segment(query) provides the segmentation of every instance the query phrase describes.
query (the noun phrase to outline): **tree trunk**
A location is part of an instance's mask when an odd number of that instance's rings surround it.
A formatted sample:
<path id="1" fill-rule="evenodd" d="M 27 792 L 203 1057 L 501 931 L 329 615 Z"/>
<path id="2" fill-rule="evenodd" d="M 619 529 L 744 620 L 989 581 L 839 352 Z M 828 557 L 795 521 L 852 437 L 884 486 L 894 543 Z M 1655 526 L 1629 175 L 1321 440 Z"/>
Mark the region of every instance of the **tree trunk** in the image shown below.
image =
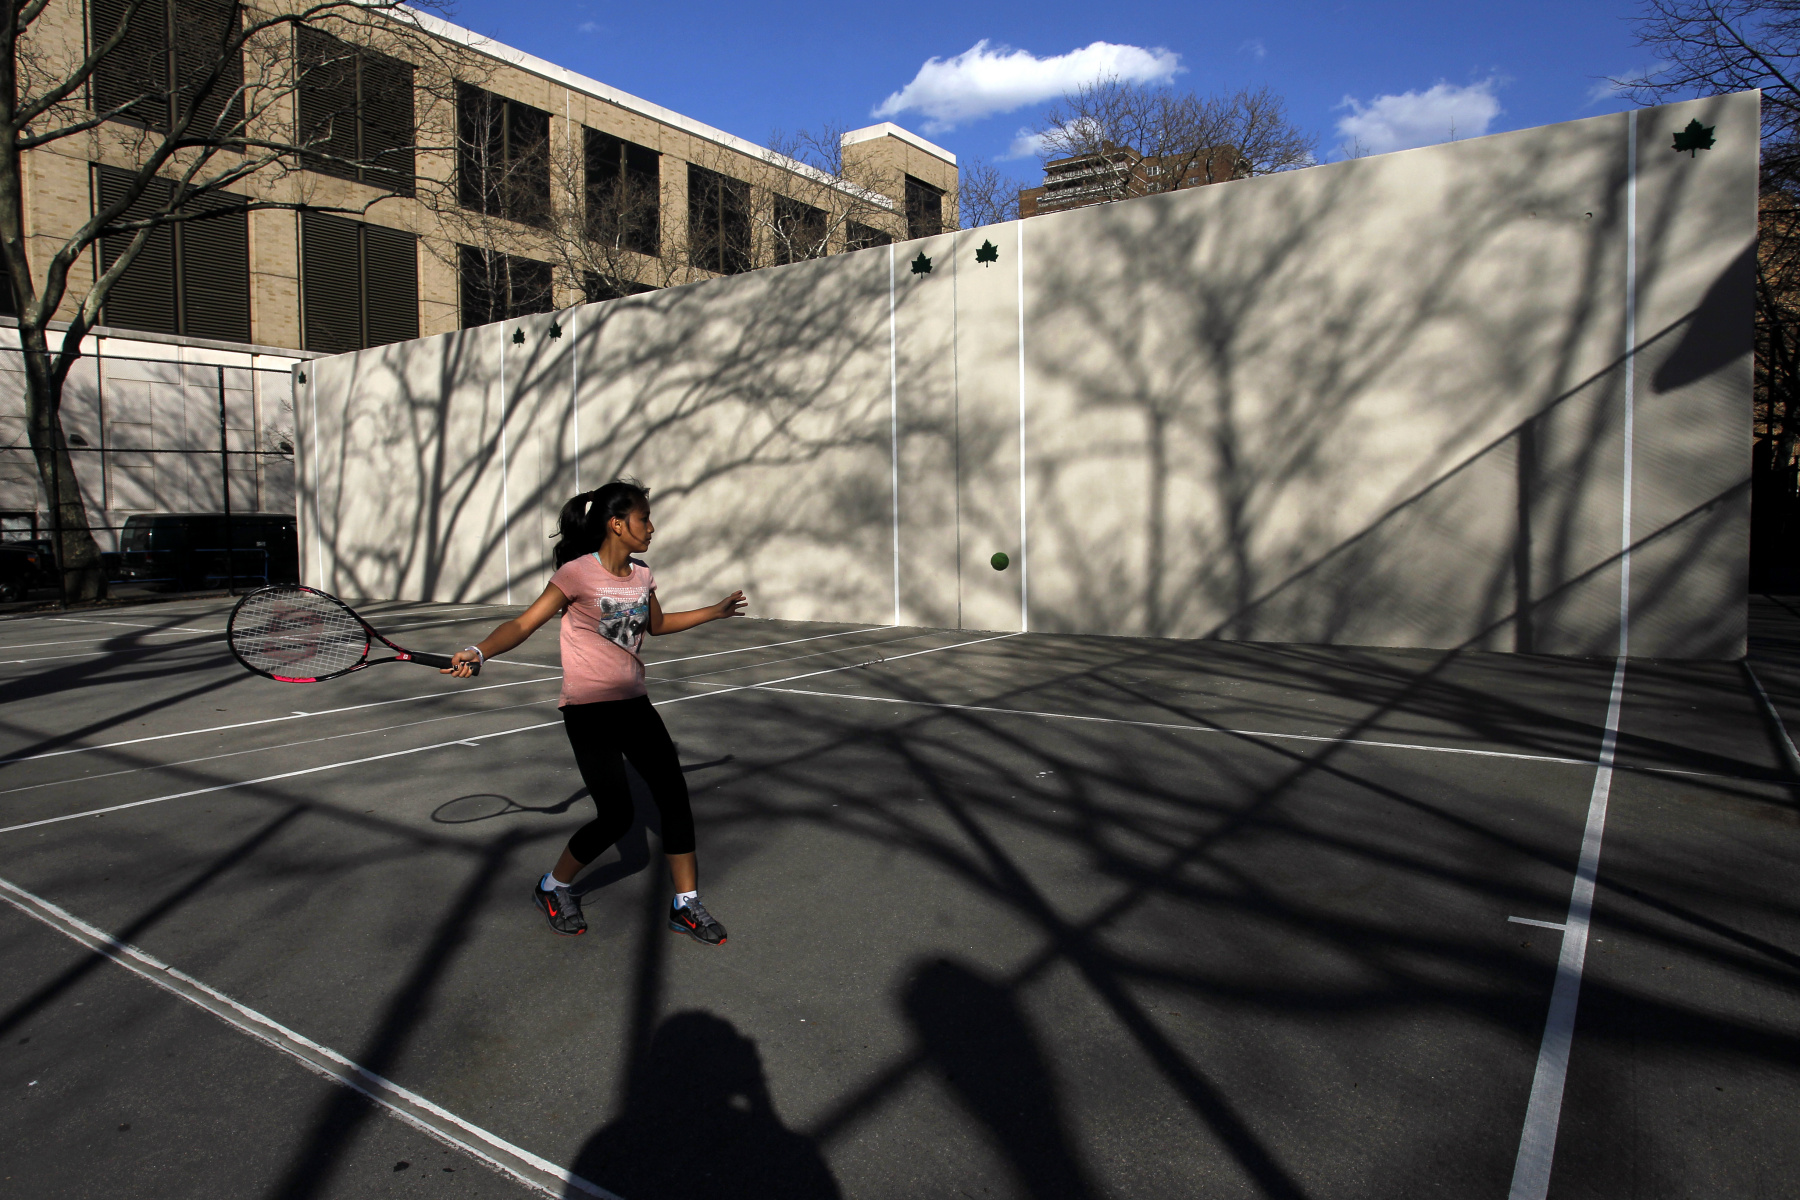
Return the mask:
<path id="1" fill-rule="evenodd" d="M 56 558 L 61 574 L 64 600 L 89 601 L 105 597 L 106 582 L 99 549 L 89 526 L 87 513 L 59 418 L 64 380 L 54 368 L 43 330 L 21 325 L 19 329 L 26 379 L 28 436 L 50 512 Z"/>

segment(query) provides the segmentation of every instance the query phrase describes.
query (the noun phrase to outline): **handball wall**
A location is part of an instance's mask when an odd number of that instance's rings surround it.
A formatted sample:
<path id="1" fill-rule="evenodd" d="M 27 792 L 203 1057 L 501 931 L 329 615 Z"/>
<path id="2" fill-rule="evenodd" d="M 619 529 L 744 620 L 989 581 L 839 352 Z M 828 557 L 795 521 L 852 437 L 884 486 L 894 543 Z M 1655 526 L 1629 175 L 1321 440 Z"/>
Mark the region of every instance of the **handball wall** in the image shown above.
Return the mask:
<path id="1" fill-rule="evenodd" d="M 303 579 L 352 599 L 523 603 L 546 582 L 557 509 L 575 492 L 627 474 L 651 487 L 658 535 L 649 557 L 669 609 L 745 588 L 755 616 L 878 624 L 1606 655 L 1621 653 L 1678 658 L 1738 658 L 1745 646 L 1759 94 L 1744 93 L 1503 134 L 967 230 L 328 358 L 298 367 Z M 1698 120 L 1712 146 L 1676 153 L 1671 139 Z"/>

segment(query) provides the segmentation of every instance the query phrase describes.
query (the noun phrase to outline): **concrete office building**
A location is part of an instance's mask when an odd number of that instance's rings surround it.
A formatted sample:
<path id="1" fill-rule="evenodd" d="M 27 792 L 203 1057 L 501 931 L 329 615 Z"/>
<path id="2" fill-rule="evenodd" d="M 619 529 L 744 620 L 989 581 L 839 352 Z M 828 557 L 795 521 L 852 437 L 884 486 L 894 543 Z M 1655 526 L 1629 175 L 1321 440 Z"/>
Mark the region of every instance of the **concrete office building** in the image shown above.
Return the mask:
<path id="1" fill-rule="evenodd" d="M 233 196 L 207 201 L 219 215 L 156 235 L 110 295 L 96 347 L 119 361 L 76 371 L 63 414 L 100 541 L 132 511 L 219 508 L 217 470 L 141 452 L 218 448 L 221 364 L 227 366 L 225 423 L 233 447 L 277 450 L 293 438 L 286 379 L 270 392 L 256 367 L 284 369 L 299 357 L 355 350 L 564 306 L 937 231 L 954 220 L 955 156 L 890 123 L 843 135 L 840 171 L 819 171 L 729 133 L 422 13 L 415 30 L 384 53 L 302 27 L 293 46 L 300 64 L 335 58 L 338 68 L 303 81 L 291 101 L 297 123 L 351 99 L 356 118 L 329 131 L 375 161 L 360 172 L 305 158 L 299 170 L 249 177 L 240 194 L 368 211 L 360 217 L 282 210 L 233 211 Z M 118 138 L 69 139 L 26 154 L 27 234 L 34 260 L 43 261 L 107 196 L 119 194 L 134 163 Z M 92 82 L 90 104 L 130 91 L 133 62 L 179 59 L 183 34 L 229 16 L 226 0 L 168 0 Z M 27 451 L 0 450 L 0 524 L 13 534 L 41 521 L 35 468 Z M 77 45 L 117 27 L 120 0 L 55 0 L 38 29 Z M 624 180 L 638 185 L 621 252 L 581 268 L 580 234 L 620 233 L 591 210 L 591 197 Z M 232 495 L 235 508 L 291 510 L 291 464 L 270 463 Z M 119 248 L 108 242 L 74 270 L 66 306 L 72 307 Z M 23 446 L 22 387 L 0 400 L 0 445 Z M 18 371 L 17 356 L 0 353 L 0 370 Z M 524 212 L 519 196 L 542 201 Z"/>

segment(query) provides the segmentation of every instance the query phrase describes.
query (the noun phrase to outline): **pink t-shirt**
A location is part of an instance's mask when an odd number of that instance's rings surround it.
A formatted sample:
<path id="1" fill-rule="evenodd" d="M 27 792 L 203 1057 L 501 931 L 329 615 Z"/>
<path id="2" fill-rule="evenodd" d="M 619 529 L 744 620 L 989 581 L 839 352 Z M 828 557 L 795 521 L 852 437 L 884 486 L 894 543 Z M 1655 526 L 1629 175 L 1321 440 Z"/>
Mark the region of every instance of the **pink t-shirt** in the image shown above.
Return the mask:
<path id="1" fill-rule="evenodd" d="M 592 553 L 570 561 L 555 572 L 550 581 L 570 601 L 561 618 L 560 640 L 563 675 L 560 705 L 582 704 L 631 698 L 647 694 L 639 651 L 650 622 L 650 603 L 656 584 L 648 565 L 631 558 L 629 574 L 622 578 L 607 570 Z"/>

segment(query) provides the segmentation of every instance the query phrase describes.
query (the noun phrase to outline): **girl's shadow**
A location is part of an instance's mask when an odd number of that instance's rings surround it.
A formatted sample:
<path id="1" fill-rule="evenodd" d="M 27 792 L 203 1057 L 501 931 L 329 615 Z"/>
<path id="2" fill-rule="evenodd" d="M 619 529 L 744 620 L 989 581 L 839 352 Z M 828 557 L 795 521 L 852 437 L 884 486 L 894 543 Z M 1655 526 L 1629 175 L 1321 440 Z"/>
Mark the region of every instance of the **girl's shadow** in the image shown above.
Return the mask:
<path id="1" fill-rule="evenodd" d="M 573 891 L 580 896 L 599 890 L 645 869 L 651 861 L 648 835 L 654 832 L 660 842 L 661 834 L 659 813 L 645 785 L 630 764 L 625 765 L 633 802 L 635 820 L 616 846 L 618 860 L 592 867 L 576 881 Z M 444 802 L 430 816 L 435 823 L 456 825 L 467 824 L 523 813 L 562 816 L 589 793 L 584 785 L 559 802 L 545 806 L 523 806 L 507 796 L 493 793 L 473 793 Z M 729 755 L 709 761 L 682 765 L 684 774 L 730 763 L 735 756 Z"/>

